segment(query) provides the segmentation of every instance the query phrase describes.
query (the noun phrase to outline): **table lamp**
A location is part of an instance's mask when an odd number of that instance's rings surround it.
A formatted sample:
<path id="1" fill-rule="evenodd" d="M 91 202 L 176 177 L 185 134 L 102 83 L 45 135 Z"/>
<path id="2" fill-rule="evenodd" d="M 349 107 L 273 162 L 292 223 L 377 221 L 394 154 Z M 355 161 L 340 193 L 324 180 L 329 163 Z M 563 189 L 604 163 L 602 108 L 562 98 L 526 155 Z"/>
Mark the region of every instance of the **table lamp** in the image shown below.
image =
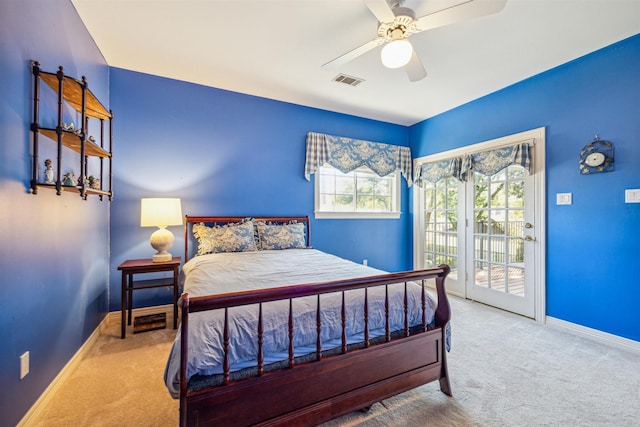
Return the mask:
<path id="1" fill-rule="evenodd" d="M 179 198 L 143 198 L 141 201 L 141 227 L 154 226 L 160 227 L 150 236 L 150 245 L 158 252 L 152 257 L 153 262 L 167 262 L 172 260 L 172 255 L 167 251 L 172 247 L 174 240 L 174 236 L 172 232 L 166 229 L 167 226 L 182 225 L 182 218 L 181 203 Z"/>

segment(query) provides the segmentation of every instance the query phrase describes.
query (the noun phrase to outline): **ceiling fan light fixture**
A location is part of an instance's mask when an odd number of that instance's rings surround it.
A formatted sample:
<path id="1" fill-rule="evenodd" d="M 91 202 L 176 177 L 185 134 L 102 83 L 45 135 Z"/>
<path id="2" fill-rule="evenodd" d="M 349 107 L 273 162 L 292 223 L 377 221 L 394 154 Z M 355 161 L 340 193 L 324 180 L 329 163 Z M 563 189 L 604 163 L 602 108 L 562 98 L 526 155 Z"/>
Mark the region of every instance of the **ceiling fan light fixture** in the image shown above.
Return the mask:
<path id="1" fill-rule="evenodd" d="M 410 42 L 404 38 L 400 40 L 393 40 L 384 46 L 381 52 L 381 61 L 385 67 L 393 69 L 403 67 L 410 61 L 413 52 L 413 48 Z"/>

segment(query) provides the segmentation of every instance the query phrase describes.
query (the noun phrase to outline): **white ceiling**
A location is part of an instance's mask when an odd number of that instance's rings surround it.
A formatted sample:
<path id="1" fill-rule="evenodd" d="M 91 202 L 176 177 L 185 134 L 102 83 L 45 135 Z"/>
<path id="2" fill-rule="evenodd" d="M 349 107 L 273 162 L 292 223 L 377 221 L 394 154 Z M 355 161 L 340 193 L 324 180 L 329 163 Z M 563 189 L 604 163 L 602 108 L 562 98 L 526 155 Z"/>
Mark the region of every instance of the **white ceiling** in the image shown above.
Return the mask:
<path id="1" fill-rule="evenodd" d="M 402 125 L 410 125 L 495 91 L 640 32 L 640 0 L 508 0 L 504 9 L 497 14 L 416 34 L 410 38 L 428 73 L 426 79 L 411 83 L 402 69 L 386 69 L 379 61 L 380 48 L 376 48 L 342 67 L 339 72 L 364 79 L 364 83 L 353 87 L 331 81 L 337 73 L 321 70 L 321 65 L 374 38 L 377 30 L 377 20 L 361 0 L 71 0 L 109 65 L 121 68 Z M 444 8 L 452 0 L 407 0 L 404 6 L 414 9 L 418 18 L 434 8 Z"/>

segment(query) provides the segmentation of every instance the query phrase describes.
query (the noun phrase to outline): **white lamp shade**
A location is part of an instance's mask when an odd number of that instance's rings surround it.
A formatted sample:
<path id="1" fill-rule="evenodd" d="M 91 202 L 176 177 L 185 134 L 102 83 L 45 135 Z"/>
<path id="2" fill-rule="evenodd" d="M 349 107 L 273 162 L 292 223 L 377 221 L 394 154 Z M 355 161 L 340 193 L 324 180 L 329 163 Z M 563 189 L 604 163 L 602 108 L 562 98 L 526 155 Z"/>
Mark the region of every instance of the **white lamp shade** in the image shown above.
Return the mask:
<path id="1" fill-rule="evenodd" d="M 168 262 L 172 260 L 172 255 L 167 251 L 172 247 L 174 240 L 174 235 L 165 227 L 169 226 L 182 224 L 182 212 L 180 199 L 176 198 L 143 198 L 141 201 L 141 226 L 156 226 L 160 228 L 150 236 L 150 244 L 157 252 L 153 257 L 153 262 Z"/>
<path id="2" fill-rule="evenodd" d="M 141 201 L 141 227 L 154 226 L 163 227 L 182 224 L 182 217 L 181 202 L 179 198 L 143 198 Z"/>
<path id="3" fill-rule="evenodd" d="M 404 38 L 400 40 L 394 40 L 386 44 L 381 51 L 381 58 L 383 65 L 389 68 L 399 68 L 405 66 L 410 60 L 413 52 L 413 48 L 410 42 Z"/>

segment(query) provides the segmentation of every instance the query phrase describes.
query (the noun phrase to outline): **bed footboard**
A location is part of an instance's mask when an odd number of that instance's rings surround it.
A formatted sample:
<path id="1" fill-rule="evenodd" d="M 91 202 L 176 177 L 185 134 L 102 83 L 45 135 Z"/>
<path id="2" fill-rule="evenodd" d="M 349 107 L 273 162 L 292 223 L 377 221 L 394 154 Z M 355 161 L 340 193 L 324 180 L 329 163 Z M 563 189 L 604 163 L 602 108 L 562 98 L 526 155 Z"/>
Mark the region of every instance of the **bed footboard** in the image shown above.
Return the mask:
<path id="1" fill-rule="evenodd" d="M 207 425 L 279 425 L 283 424 L 312 425 L 340 416 L 437 379 L 444 394 L 452 395 L 448 377 L 445 346 L 447 325 L 450 319 L 450 306 L 443 286 L 450 267 L 442 265 L 433 269 L 390 274 L 370 277 L 204 297 L 189 298 L 187 294 L 182 295 L 182 304 L 180 390 L 180 425 L 202 426 Z M 402 283 L 410 282 L 422 283 L 423 303 L 423 322 L 417 333 L 406 324 L 401 338 L 392 338 L 392 331 L 387 330 L 384 342 L 378 344 L 370 343 L 366 327 L 364 348 L 349 350 L 344 335 L 340 354 L 323 357 L 319 340 L 316 360 L 296 364 L 291 344 L 289 351 L 289 367 L 269 372 L 263 372 L 261 349 L 258 354 L 258 375 L 235 381 L 229 379 L 229 362 L 225 356 L 223 385 L 190 392 L 187 377 L 187 359 L 189 319 L 190 313 L 279 300 L 290 300 L 301 297 Z M 435 278 L 438 304 L 435 314 L 435 327 L 429 329 L 425 319 L 425 282 Z M 292 337 L 294 327 L 290 311 L 289 329 Z M 228 329 L 225 324 L 225 347 L 228 346 Z"/>
<path id="2" fill-rule="evenodd" d="M 334 357 L 325 359 L 321 362 L 302 365 L 291 369 L 281 370 L 255 380 L 240 381 L 191 395 L 188 402 L 187 425 L 277 425 L 282 424 L 311 425 L 343 415 L 357 409 L 369 406 L 379 401 L 440 378 L 441 372 L 441 345 L 439 331 L 435 330 L 427 333 Z"/>

